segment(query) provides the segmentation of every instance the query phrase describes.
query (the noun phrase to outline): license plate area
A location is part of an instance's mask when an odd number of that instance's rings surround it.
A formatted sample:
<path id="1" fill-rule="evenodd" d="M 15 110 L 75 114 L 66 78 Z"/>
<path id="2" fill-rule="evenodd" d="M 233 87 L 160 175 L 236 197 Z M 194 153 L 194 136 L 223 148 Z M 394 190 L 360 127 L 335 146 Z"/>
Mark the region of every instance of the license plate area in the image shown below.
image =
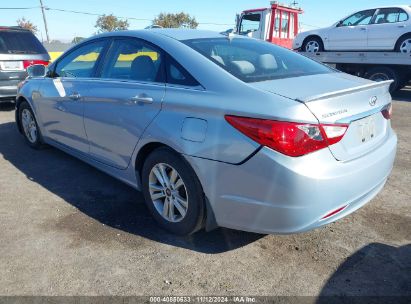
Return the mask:
<path id="1" fill-rule="evenodd" d="M 19 71 L 24 70 L 23 62 L 21 61 L 0 61 L 0 69 L 6 71 Z"/>
<path id="2" fill-rule="evenodd" d="M 379 136 L 377 126 L 376 118 L 374 115 L 359 120 L 355 122 L 354 122 L 356 130 L 357 130 L 357 137 L 360 144 L 364 144 L 374 139 Z"/>

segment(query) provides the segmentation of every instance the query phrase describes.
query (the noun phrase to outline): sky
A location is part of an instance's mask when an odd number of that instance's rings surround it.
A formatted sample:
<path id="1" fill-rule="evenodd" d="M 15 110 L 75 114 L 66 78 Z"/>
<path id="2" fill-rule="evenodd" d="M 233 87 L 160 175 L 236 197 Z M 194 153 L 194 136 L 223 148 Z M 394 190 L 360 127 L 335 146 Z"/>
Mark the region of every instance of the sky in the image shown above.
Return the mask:
<path id="1" fill-rule="evenodd" d="M 200 24 L 198 28 L 218 31 L 222 31 L 233 27 L 236 14 L 246 9 L 269 7 L 270 0 L 207 0 L 203 1 L 195 0 L 106 0 L 43 0 L 43 5 L 49 8 L 86 12 L 97 14 L 113 14 L 120 17 L 136 18 L 142 20 L 133 20 L 129 19 L 130 29 L 141 29 L 151 24 L 151 20 L 155 18 L 160 12 L 175 13 L 183 11 L 195 17 Z M 399 4 L 394 0 L 295 0 L 304 11 L 301 21 L 304 30 L 328 26 L 334 23 L 350 13 L 366 8 Z M 95 24 L 98 16 L 77 14 L 51 10 L 46 10 L 46 15 L 49 31 L 50 39 L 54 40 L 69 41 L 75 36 L 88 37 L 96 32 Z M 16 0 L 12 1 L 0 0 L 1 25 L 16 25 L 16 20 L 23 17 L 34 23 L 39 29 L 38 37 L 45 40 L 45 34 L 44 25 L 40 9 L 40 0 Z M 293 0 L 279 1 L 285 4 L 290 4 Z M 26 8 L 35 7 L 31 9 L 3 9 L 6 8 Z M 410 0 L 403 0 L 404 4 Z"/>

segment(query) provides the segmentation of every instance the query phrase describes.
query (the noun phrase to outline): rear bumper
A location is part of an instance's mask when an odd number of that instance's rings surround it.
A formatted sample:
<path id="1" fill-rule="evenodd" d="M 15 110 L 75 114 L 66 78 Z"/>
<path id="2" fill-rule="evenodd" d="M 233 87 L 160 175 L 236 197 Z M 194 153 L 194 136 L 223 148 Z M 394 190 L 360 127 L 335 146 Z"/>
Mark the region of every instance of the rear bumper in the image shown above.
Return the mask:
<path id="1" fill-rule="evenodd" d="M 384 185 L 392 169 L 396 153 L 397 137 L 391 129 L 391 133 L 386 142 L 377 149 L 363 157 L 347 162 L 337 162 L 328 149 L 324 149 L 300 158 L 290 158 L 267 148 L 262 148 L 258 153 L 245 163 L 241 165 L 234 165 L 190 157 L 186 157 L 197 172 L 203 187 L 204 191 L 210 202 L 218 225 L 224 227 L 260 233 L 295 233 L 310 230 L 324 225 L 339 219 L 353 212 L 368 202 L 377 195 Z M 323 221 L 323 217 L 332 211 L 343 206 L 347 206 L 344 210 Z"/>
<path id="2" fill-rule="evenodd" d="M 13 85 L 3 86 L 3 85 L 0 81 L 0 102 L 3 100 L 11 99 L 15 99 L 15 98 L 17 94 L 17 85 Z"/>
<path id="3" fill-rule="evenodd" d="M 6 99 L 10 98 L 14 99 L 16 97 L 17 93 L 17 87 L 20 82 L 24 80 L 26 76 L 25 72 L 0 72 L 0 99 Z"/>

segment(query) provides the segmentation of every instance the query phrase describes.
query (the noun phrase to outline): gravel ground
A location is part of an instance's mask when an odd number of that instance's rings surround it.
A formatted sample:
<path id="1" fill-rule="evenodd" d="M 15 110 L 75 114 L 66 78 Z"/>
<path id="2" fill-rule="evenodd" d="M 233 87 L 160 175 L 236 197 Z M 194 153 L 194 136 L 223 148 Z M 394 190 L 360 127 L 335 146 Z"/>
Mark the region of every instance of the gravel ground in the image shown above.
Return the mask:
<path id="1" fill-rule="evenodd" d="M 263 295 L 411 295 L 411 122 L 411 87 L 395 95 L 393 125 L 399 136 L 399 148 L 394 170 L 384 190 L 370 203 L 360 210 L 338 222 L 308 233 L 285 236 L 253 234 L 225 229 L 218 229 L 209 233 L 201 232 L 186 238 L 176 237 L 159 229 L 149 215 L 144 205 L 141 194 L 91 167 L 53 148 L 35 152 L 27 147 L 15 127 L 13 106 L 1 105 L 0 113 L 0 295 Z"/>

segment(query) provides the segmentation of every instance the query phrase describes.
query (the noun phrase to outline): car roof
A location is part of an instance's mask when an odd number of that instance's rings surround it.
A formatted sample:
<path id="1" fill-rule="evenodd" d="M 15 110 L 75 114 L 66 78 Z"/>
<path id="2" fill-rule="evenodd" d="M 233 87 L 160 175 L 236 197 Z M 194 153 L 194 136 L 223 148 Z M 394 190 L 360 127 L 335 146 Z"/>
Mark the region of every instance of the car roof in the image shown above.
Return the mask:
<path id="1" fill-rule="evenodd" d="M 405 10 L 409 11 L 411 10 L 411 6 L 409 5 L 388 5 L 384 6 L 381 6 L 369 8 L 370 9 L 377 9 L 394 8 L 401 8 Z"/>
<path id="2" fill-rule="evenodd" d="M 28 30 L 30 33 L 30 30 L 24 28 L 19 26 L 0 26 L 0 31 L 23 31 L 27 32 Z"/>
<path id="3" fill-rule="evenodd" d="M 180 41 L 193 39 L 210 38 L 221 38 L 226 36 L 220 33 L 212 31 L 191 29 L 162 29 L 152 28 L 154 29 L 134 30 L 120 31 L 107 33 L 99 35 L 99 37 L 116 36 L 120 35 L 129 36 L 136 36 L 138 37 L 140 33 L 156 35 L 161 35 L 169 37 Z"/>

